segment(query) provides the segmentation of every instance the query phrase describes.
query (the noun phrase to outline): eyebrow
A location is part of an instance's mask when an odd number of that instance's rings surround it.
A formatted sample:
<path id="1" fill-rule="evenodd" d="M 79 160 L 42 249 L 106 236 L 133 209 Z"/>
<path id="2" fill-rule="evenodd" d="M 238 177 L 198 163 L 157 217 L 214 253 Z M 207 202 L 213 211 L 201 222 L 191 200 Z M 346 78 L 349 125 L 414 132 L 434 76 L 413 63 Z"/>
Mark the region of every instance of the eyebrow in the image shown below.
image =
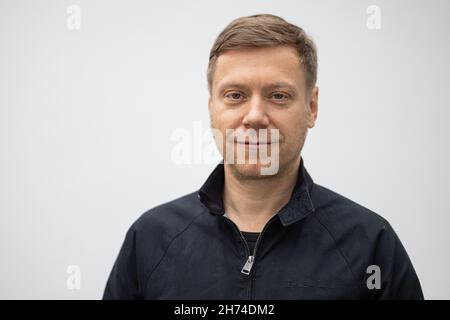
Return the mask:
<path id="1" fill-rule="evenodd" d="M 281 82 L 275 82 L 264 86 L 263 89 L 268 90 L 278 89 L 283 88 L 288 88 L 293 91 L 297 93 L 297 90 L 295 86 L 287 82 L 279 81 Z M 247 86 L 243 84 L 235 82 L 225 82 L 219 86 L 219 92 L 221 92 L 225 89 L 229 87 L 233 87 L 243 89 L 247 88 Z"/>

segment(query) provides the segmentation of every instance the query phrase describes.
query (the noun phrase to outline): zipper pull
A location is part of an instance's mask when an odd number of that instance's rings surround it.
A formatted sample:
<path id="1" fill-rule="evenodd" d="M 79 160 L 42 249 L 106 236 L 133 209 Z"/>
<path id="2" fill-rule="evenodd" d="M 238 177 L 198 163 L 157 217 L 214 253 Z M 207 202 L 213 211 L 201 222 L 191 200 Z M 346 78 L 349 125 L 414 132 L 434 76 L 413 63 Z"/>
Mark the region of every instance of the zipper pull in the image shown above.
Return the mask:
<path id="1" fill-rule="evenodd" d="M 254 258 L 254 256 L 250 255 L 248 258 L 241 271 L 241 273 L 248 275 L 249 275 L 250 272 L 253 264 Z"/>

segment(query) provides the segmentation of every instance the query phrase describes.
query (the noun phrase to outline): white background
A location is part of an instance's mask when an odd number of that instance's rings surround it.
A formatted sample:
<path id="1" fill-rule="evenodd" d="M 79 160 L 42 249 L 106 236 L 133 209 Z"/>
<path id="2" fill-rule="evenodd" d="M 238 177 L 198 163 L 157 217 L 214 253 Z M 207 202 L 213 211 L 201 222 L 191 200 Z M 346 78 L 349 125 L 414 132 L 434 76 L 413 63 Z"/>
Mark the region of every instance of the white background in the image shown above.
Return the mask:
<path id="1" fill-rule="evenodd" d="M 258 13 L 273 13 L 304 28 L 317 42 L 319 57 L 319 114 L 317 126 L 310 131 L 302 154 L 307 169 L 315 181 L 379 213 L 392 224 L 407 250 L 419 276 L 426 299 L 450 299 L 449 200 L 449 92 L 450 64 L 449 27 L 450 1 L 229 1 L 10 1 L 0 0 L 0 299 L 97 299 L 101 297 L 107 279 L 127 229 L 136 218 L 152 207 L 198 189 L 213 168 L 214 164 L 175 165 L 171 159 L 172 133 L 179 128 L 193 132 L 194 121 L 202 121 L 204 129 L 208 128 L 206 73 L 209 51 L 216 36 L 233 18 Z M 66 9 L 71 3 L 81 8 L 81 30 L 68 30 Z M 368 5 L 378 5 L 381 10 L 381 30 L 369 30 L 366 25 Z M 66 285 L 68 265 L 78 265 L 81 270 L 81 290 L 69 290 Z"/>

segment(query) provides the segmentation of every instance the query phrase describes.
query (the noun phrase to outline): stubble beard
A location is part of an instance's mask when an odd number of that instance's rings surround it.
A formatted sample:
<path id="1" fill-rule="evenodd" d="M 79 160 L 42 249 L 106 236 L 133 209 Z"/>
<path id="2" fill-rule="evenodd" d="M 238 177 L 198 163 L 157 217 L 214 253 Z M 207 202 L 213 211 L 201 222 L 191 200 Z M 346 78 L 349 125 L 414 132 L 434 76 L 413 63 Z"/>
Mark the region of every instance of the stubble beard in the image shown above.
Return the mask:
<path id="1" fill-rule="evenodd" d="M 278 179 L 291 170 L 293 165 L 298 165 L 300 160 L 301 154 L 306 138 L 308 131 L 307 127 L 305 125 L 302 131 L 301 136 L 298 142 L 299 144 L 291 150 L 281 150 L 286 147 L 284 138 L 279 145 L 279 168 L 275 174 L 261 174 L 261 169 L 265 166 L 258 161 L 256 164 L 240 164 L 235 162 L 231 163 L 225 163 L 233 176 L 237 179 L 242 181 L 247 180 L 255 180 Z"/>

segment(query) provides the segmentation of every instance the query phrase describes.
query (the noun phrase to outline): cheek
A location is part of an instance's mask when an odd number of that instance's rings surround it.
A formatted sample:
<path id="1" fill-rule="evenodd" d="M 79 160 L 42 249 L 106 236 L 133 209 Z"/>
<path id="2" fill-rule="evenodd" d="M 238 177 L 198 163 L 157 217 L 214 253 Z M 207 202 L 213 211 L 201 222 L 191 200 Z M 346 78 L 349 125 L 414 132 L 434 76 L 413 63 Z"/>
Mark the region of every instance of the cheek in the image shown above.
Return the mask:
<path id="1" fill-rule="evenodd" d="M 211 125 L 213 128 L 221 130 L 223 119 L 217 109 L 213 109 L 210 114 L 211 124 Z"/>
<path id="2" fill-rule="evenodd" d="M 234 129 L 239 127 L 241 118 L 239 114 L 230 110 L 217 110 L 211 113 L 211 124 L 216 128 L 220 130 L 225 132 L 226 129 Z"/>
<path id="3" fill-rule="evenodd" d="M 215 134 L 216 139 L 215 140 L 220 149 L 224 150 L 227 139 L 227 129 L 233 129 L 238 128 L 239 124 L 234 117 L 230 116 L 229 112 L 222 112 L 218 110 L 214 110 L 210 115 L 210 122 L 211 128 Z"/>
<path id="4" fill-rule="evenodd" d="M 296 112 L 291 114 L 287 117 L 282 120 L 280 128 L 280 131 L 284 138 L 285 148 L 290 149 L 298 149 L 299 145 L 301 145 L 307 130 L 307 118 L 305 113 Z"/>

